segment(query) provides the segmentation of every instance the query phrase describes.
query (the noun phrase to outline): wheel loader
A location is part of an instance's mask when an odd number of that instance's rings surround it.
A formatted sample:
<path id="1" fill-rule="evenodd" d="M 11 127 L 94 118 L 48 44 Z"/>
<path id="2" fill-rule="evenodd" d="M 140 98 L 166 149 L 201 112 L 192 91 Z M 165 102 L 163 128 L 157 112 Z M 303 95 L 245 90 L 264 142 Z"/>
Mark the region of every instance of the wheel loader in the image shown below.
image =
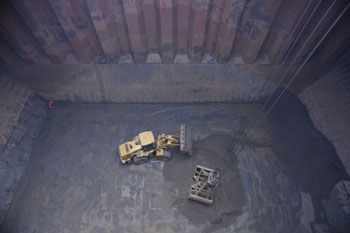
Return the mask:
<path id="1" fill-rule="evenodd" d="M 141 164 L 147 161 L 150 157 L 154 156 L 161 160 L 170 160 L 172 156 L 170 150 L 172 148 L 178 148 L 182 153 L 192 155 L 192 132 L 191 128 L 182 123 L 180 130 L 180 134 L 178 135 L 159 134 L 156 139 L 152 131 L 146 131 L 140 133 L 131 140 L 126 142 L 119 145 L 119 155 L 121 163 L 124 164 L 134 163 L 135 164 Z"/>

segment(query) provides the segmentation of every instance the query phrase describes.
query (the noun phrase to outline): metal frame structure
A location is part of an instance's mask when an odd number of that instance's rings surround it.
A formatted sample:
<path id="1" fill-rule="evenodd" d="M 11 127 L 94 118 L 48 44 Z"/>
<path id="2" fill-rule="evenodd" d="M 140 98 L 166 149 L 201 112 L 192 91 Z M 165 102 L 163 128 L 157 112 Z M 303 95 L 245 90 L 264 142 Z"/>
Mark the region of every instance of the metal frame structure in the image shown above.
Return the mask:
<path id="1" fill-rule="evenodd" d="M 218 172 L 217 171 L 203 166 L 197 165 L 194 171 L 193 178 L 193 180 L 196 182 L 192 185 L 191 186 L 189 196 L 188 198 L 208 205 L 213 203 L 213 192 L 214 188 L 216 185 L 218 176 Z"/>

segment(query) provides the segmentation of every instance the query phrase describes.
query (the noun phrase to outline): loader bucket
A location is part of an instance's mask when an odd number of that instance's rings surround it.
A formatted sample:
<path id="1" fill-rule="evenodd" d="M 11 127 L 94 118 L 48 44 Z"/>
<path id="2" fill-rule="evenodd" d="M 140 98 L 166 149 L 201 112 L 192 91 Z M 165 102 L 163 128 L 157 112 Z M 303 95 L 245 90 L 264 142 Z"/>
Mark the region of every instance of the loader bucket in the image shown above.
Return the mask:
<path id="1" fill-rule="evenodd" d="M 193 150 L 193 146 L 192 127 L 188 126 L 187 126 L 184 124 L 181 125 L 180 134 L 180 151 L 183 153 L 190 155 L 192 155 Z"/>

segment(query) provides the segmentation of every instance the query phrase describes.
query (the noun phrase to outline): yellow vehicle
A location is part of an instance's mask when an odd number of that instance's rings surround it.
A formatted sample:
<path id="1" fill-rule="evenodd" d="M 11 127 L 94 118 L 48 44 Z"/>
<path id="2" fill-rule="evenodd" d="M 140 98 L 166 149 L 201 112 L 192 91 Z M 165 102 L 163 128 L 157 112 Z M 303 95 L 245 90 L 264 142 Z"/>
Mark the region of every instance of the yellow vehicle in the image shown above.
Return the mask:
<path id="1" fill-rule="evenodd" d="M 119 155 L 121 163 L 127 164 L 132 162 L 136 164 L 141 164 L 145 162 L 154 155 L 159 159 L 164 160 L 170 160 L 172 156 L 169 149 L 178 147 L 181 152 L 188 154 L 192 154 L 192 133 L 191 129 L 183 124 L 181 127 L 179 136 L 173 135 L 159 134 L 156 141 L 152 131 L 148 131 L 140 133 L 132 140 L 119 145 Z"/>

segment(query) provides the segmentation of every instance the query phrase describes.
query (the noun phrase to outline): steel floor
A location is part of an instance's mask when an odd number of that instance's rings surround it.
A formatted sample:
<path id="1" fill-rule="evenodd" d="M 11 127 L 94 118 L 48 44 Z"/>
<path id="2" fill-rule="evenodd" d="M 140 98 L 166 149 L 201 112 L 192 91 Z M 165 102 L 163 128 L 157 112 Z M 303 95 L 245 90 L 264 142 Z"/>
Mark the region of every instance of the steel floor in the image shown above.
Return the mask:
<path id="1" fill-rule="evenodd" d="M 310 203 L 303 193 L 316 193 L 324 187 L 326 195 L 329 188 L 344 175 L 341 168 L 330 169 L 332 177 L 324 182 L 318 178 L 324 171 L 322 163 L 319 168 L 309 165 L 298 159 L 299 163 L 309 166 L 309 170 L 304 172 L 309 177 L 303 178 L 293 176 L 296 164 L 290 157 L 298 158 L 306 153 L 311 161 L 319 151 L 311 150 L 289 135 L 287 140 L 281 140 L 296 121 L 300 131 L 296 136 L 299 141 L 302 133 L 311 138 L 318 137 L 304 110 L 286 114 L 278 108 L 258 131 L 255 137 L 246 144 L 246 150 L 232 164 L 232 168 L 219 187 L 215 197 L 213 206 L 206 206 L 187 199 L 192 176 L 193 168 L 198 164 L 213 168 L 242 123 L 256 114 L 258 106 L 253 104 L 147 104 L 71 104 L 61 103 L 49 111 L 40 135 L 33 149 L 31 164 L 22 180 L 11 207 L 2 225 L 1 232 L 123 232 L 267 232 L 280 229 L 284 232 L 294 232 L 309 231 L 303 220 L 312 218 L 312 204 L 305 207 L 305 203 Z M 152 130 L 156 133 L 161 132 L 175 134 L 179 131 L 181 123 L 191 124 L 194 129 L 194 155 L 190 157 L 174 152 L 173 160 L 164 162 L 153 159 L 142 165 L 122 165 L 117 158 L 117 144 L 132 137 L 141 131 Z M 327 160 L 338 161 L 330 143 L 321 135 L 328 144 L 315 142 L 313 146 L 331 148 L 323 157 Z M 304 185 L 312 181 L 318 183 L 306 191 Z M 311 214 L 306 216 L 301 214 L 306 208 Z"/>

